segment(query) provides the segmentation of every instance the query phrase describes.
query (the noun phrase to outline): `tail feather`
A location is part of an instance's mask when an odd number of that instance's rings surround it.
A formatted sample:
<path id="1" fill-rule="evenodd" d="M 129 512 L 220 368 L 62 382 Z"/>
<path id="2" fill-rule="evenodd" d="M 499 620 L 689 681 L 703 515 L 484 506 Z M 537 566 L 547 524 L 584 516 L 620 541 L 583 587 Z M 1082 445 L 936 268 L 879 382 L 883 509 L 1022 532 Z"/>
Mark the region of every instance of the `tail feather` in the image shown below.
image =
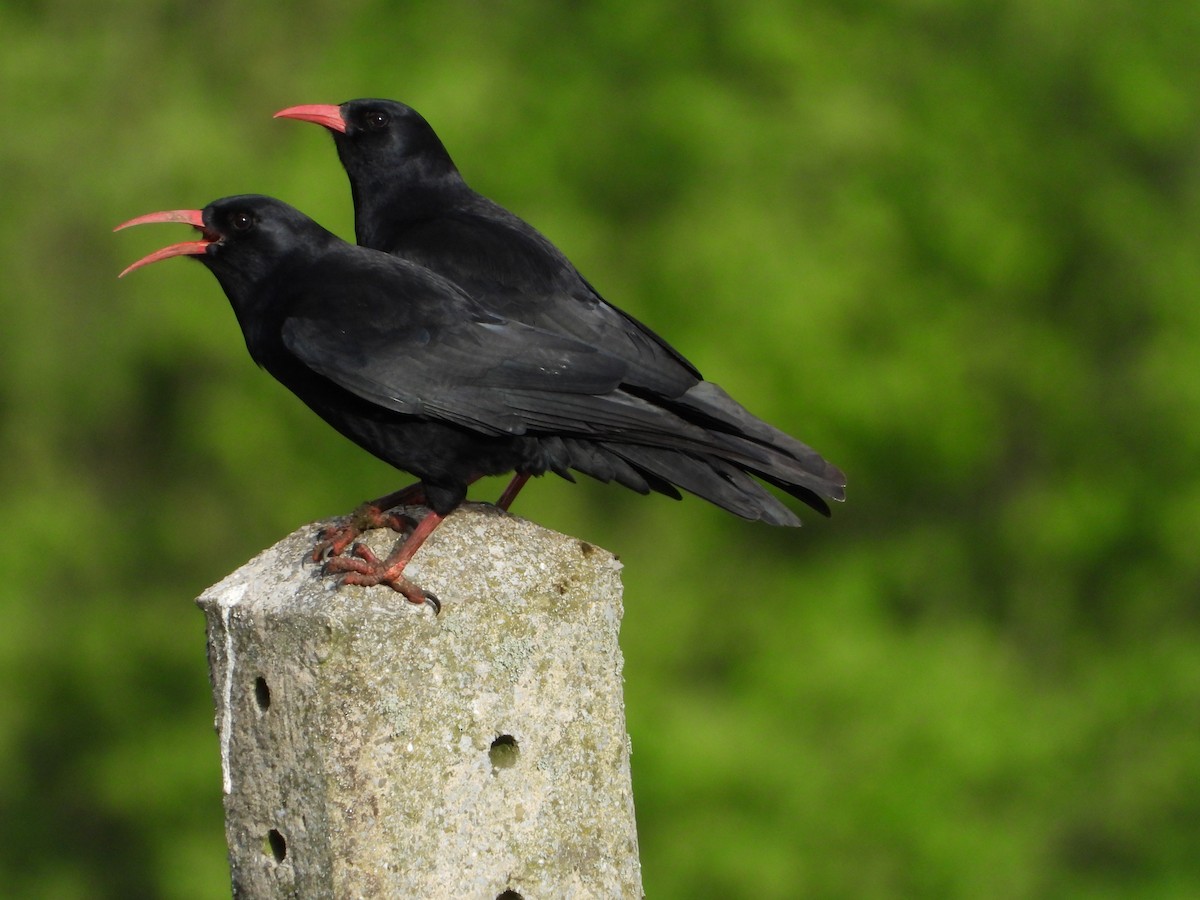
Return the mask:
<path id="1" fill-rule="evenodd" d="M 791 496 L 799 500 L 817 512 L 826 517 L 831 517 L 832 511 L 822 495 L 808 488 L 788 483 L 782 479 L 778 479 L 762 473 L 754 473 L 765 481 L 784 491 Z"/>
<path id="2" fill-rule="evenodd" d="M 730 462 L 742 469 L 753 473 L 791 493 L 793 488 L 802 488 L 818 495 L 839 501 L 844 500 L 844 475 L 818 456 L 816 466 L 806 460 L 796 459 L 780 449 L 754 442 L 744 437 L 722 432 L 711 432 L 710 437 L 715 449 L 711 452 L 725 457 Z M 827 473 L 833 467 L 835 475 L 831 477 Z M 751 458 L 751 453 L 759 458 Z"/>
<path id="3" fill-rule="evenodd" d="M 650 473 L 743 518 L 763 521 L 773 525 L 797 527 L 802 523 L 795 514 L 743 471 L 727 461 L 715 457 L 701 458 L 678 451 L 659 448 L 622 444 L 606 446 L 615 454 L 626 460 L 644 473 Z"/>
<path id="4" fill-rule="evenodd" d="M 569 458 L 571 467 L 604 483 L 615 482 L 640 494 L 647 494 L 653 491 L 675 499 L 682 498 L 669 479 L 660 473 L 643 469 L 630 463 L 612 448 L 584 440 L 567 438 L 562 441 Z"/>
<path id="5" fill-rule="evenodd" d="M 744 438 L 755 444 L 773 448 L 794 460 L 805 470 L 833 487 L 844 487 L 846 482 L 844 473 L 809 446 L 752 414 L 719 386 L 711 382 L 702 381 L 696 384 L 682 395 L 664 403 L 688 420 L 713 432 L 722 433 Z M 831 498 L 840 500 L 844 499 L 844 491 L 842 496 Z"/>
<path id="6" fill-rule="evenodd" d="M 633 389 L 623 392 L 622 406 L 640 413 L 642 428 L 625 428 L 617 441 L 602 433 L 542 438 L 548 467 L 561 475 L 570 468 L 604 482 L 615 482 L 643 494 L 653 491 L 678 499 L 680 488 L 746 519 L 763 521 L 773 525 L 800 526 L 800 519 L 756 478 L 789 494 L 825 516 L 831 515 L 827 500 L 844 501 L 846 476 L 815 450 L 751 414 L 714 383 L 701 382 L 672 400 Z"/>

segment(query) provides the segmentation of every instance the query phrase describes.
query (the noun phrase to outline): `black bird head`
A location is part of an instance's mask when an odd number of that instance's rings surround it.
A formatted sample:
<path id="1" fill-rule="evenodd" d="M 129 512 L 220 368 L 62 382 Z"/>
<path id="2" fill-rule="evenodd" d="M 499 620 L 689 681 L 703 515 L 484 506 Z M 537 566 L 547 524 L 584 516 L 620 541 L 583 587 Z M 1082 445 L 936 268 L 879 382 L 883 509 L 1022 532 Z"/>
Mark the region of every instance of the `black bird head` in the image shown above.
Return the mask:
<path id="1" fill-rule="evenodd" d="M 260 195 L 239 195 L 215 200 L 202 210 L 174 210 L 145 214 L 118 225 L 114 231 L 134 225 L 157 223 L 182 223 L 191 225 L 200 232 L 200 239 L 173 244 L 148 255 L 128 266 L 119 277 L 151 263 L 176 256 L 193 256 L 206 265 L 217 278 L 241 320 L 256 300 L 266 297 L 258 288 L 296 253 L 312 254 L 314 250 L 338 239 L 307 216 L 282 201 Z"/>
<path id="2" fill-rule="evenodd" d="M 247 280 L 258 281 L 299 244 L 304 243 L 310 245 L 321 236 L 334 237 L 317 223 L 286 203 L 267 196 L 248 194 L 223 198 L 212 202 L 202 210 L 172 210 L 146 214 L 117 225 L 114 232 L 135 225 L 158 223 L 189 223 L 201 233 L 201 239 L 171 245 L 146 256 L 127 267 L 118 277 L 154 262 L 180 255 L 196 256 L 219 277 L 236 273 Z"/>
<path id="3" fill-rule="evenodd" d="M 307 105 L 291 107 L 277 112 L 274 117 L 296 119 L 320 124 L 331 132 L 341 161 L 349 180 L 354 205 L 356 238 L 361 245 L 390 250 L 396 229 L 405 221 L 418 221 L 446 205 L 448 198 L 470 193 L 439 136 L 419 113 L 403 103 L 381 99 L 355 99 L 339 105 Z"/>
<path id="4" fill-rule="evenodd" d="M 275 118 L 289 118 L 321 124 L 332 133 L 339 155 L 352 181 L 394 178 L 398 169 L 420 173 L 425 177 L 457 173 L 449 154 L 432 128 L 416 110 L 400 102 L 381 99 L 355 99 L 339 105 L 306 105 L 291 107 L 275 113 Z"/>

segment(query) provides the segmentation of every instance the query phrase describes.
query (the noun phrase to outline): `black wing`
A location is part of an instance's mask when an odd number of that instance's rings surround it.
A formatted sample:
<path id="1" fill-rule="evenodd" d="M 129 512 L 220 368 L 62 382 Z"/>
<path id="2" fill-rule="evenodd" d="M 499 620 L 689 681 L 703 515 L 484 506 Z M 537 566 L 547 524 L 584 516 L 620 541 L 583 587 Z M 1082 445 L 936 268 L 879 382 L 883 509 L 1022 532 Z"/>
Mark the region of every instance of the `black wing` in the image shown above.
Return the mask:
<path id="1" fill-rule="evenodd" d="M 280 329 L 285 346 L 304 365 L 361 398 L 396 412 L 448 422 L 486 434 L 568 434 L 707 451 L 712 449 L 711 435 L 672 413 L 618 389 L 627 376 L 628 364 L 576 339 L 503 319 L 489 312 L 444 278 L 398 259 L 361 251 L 339 266 L 322 266 L 318 280 L 307 281 L 291 303 Z"/>
<path id="2" fill-rule="evenodd" d="M 696 369 L 683 355 L 652 330 L 602 298 L 554 244 L 522 220 L 478 194 L 469 207 L 445 211 L 429 219 L 407 223 L 390 237 L 386 250 L 428 267 L 451 280 L 488 308 L 528 325 L 575 338 L 627 363 L 627 383 L 667 397 L 678 396 L 701 379 Z"/>

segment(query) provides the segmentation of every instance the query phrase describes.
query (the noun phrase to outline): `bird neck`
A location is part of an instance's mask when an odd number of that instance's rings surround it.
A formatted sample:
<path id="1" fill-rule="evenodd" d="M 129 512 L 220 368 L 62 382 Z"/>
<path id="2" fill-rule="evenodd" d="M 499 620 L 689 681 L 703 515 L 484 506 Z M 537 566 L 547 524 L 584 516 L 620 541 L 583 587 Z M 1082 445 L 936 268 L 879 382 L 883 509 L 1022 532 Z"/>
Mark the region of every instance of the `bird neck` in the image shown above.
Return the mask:
<path id="1" fill-rule="evenodd" d="M 435 218 L 469 202 L 473 193 L 452 164 L 448 168 L 434 174 L 406 166 L 397 173 L 394 169 L 387 179 L 351 182 L 355 215 L 356 240 L 359 245 L 388 252 L 393 250 L 401 234 L 412 225 Z"/>

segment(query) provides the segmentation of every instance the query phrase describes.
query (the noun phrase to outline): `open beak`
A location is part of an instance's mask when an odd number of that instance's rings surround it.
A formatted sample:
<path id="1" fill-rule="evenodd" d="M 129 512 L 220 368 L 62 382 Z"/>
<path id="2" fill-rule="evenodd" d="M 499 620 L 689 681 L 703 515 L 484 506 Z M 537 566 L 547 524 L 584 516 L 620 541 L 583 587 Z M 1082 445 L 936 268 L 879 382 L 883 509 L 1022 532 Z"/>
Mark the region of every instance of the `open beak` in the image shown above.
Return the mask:
<path id="1" fill-rule="evenodd" d="M 134 270 L 154 262 L 175 256 L 186 255 L 203 255 L 208 247 L 220 240 L 220 235 L 207 230 L 203 222 L 201 210 L 174 210 L 146 214 L 127 221 L 117 226 L 113 231 L 118 231 L 131 226 L 152 223 L 180 223 L 189 224 L 201 231 L 203 236 L 202 240 L 177 243 L 150 254 L 135 262 L 122 271 L 118 277 L 122 277 Z"/>
<path id="2" fill-rule="evenodd" d="M 334 131 L 346 133 L 346 124 L 342 117 L 339 106 L 315 104 L 317 105 L 302 105 L 290 107 L 279 111 L 274 114 L 273 118 L 289 118 L 316 123 Z"/>

